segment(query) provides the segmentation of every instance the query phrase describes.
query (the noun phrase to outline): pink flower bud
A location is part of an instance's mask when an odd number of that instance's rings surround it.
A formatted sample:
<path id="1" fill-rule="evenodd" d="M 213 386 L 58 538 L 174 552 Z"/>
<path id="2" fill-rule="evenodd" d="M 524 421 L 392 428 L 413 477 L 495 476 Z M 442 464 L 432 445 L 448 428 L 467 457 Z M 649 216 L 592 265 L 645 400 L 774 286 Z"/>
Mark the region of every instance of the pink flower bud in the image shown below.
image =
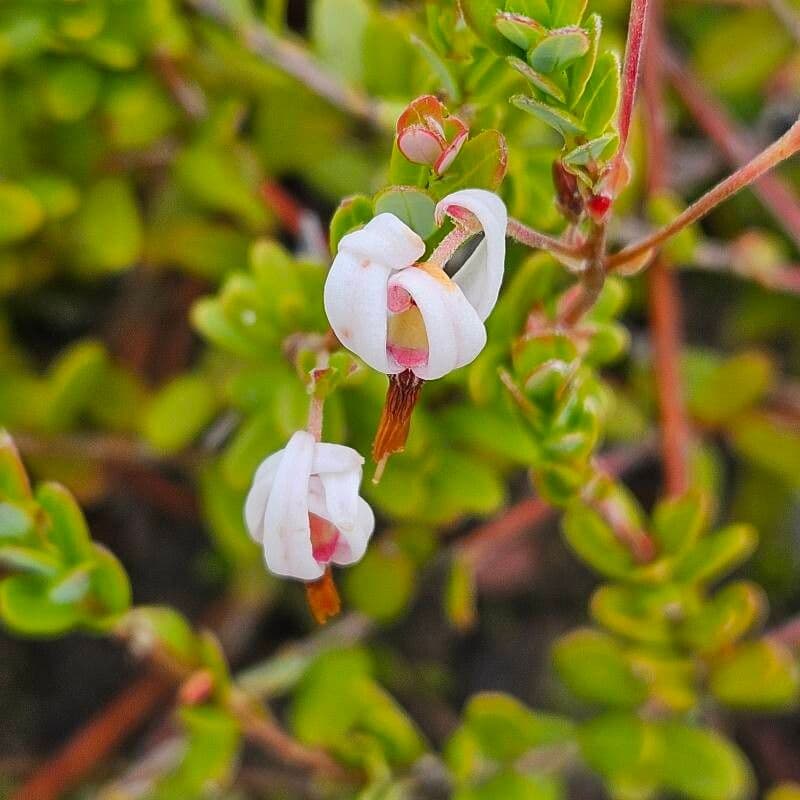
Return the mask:
<path id="1" fill-rule="evenodd" d="M 425 95 L 414 100 L 399 117 L 396 130 L 398 148 L 405 158 L 413 163 L 431 166 L 438 175 L 442 175 L 453 162 L 467 138 L 469 131 L 464 122 L 457 117 L 449 115 L 444 105 L 434 95 Z"/>

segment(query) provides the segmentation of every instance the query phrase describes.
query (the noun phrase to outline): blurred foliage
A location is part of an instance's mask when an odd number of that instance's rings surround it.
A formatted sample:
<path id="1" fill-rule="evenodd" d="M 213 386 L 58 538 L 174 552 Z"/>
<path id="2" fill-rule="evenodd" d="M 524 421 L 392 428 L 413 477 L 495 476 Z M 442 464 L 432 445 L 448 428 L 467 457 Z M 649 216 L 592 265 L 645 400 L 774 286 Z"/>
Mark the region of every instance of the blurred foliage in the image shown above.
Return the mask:
<path id="1" fill-rule="evenodd" d="M 272 597 L 293 614 L 295 589 L 276 590 L 241 520 L 244 498 L 258 464 L 306 423 L 310 392 L 325 396 L 324 438 L 368 453 L 386 392 L 386 379 L 335 349 L 323 376 L 313 374 L 318 352 L 329 347 L 322 297 L 328 254 L 263 191 L 282 180 L 330 221 L 330 247 L 381 211 L 399 216 L 434 249 L 450 228 L 435 225 L 433 206 L 445 195 L 464 187 L 496 190 L 521 222 L 552 232 L 586 232 L 601 216 L 607 166 L 618 145 L 619 64 L 628 4 L 612 0 L 460 0 L 437 0 L 388 6 L 366 0 L 312 0 L 303 25 L 274 0 L 5 0 L 0 14 L 0 423 L 18 438 L 34 476 L 62 480 L 31 486 L 7 434 L 0 443 L 0 618 L 12 633 L 31 637 L 59 636 L 75 630 L 124 638 L 137 650 L 166 658 L 185 678 L 202 672 L 210 681 L 207 696 L 179 708 L 182 756 L 146 790 L 158 798 L 204 798 L 234 783 L 242 736 L 241 695 L 215 640 L 168 607 L 132 606 L 130 582 L 116 557 L 92 539 L 73 494 L 89 505 L 108 491 L 104 460 L 137 461 L 185 471 L 197 485 L 203 524 L 232 589 Z M 647 445 L 658 414 L 650 352 L 641 334 L 642 280 L 609 279 L 593 309 L 570 328 L 560 324 L 576 265 L 510 245 L 504 290 L 487 326 L 490 344 L 472 365 L 425 387 L 405 453 L 392 459 L 380 484 L 365 480 L 362 490 L 381 520 L 367 556 L 341 578 L 345 603 L 381 627 L 404 621 L 419 597 L 421 578 L 446 565 L 440 613 L 457 633 L 477 625 L 482 608 L 476 564 L 439 535 L 496 513 L 517 496 L 525 472 L 541 498 L 563 510 L 563 537 L 571 553 L 600 577 L 589 602 L 590 623 L 555 640 L 551 659 L 558 684 L 546 713 L 498 691 L 471 696 L 436 762 L 456 800 L 558 800 L 575 768 L 591 771 L 614 798 L 684 797 L 693 800 L 736 800 L 754 793 L 753 768 L 717 720 L 722 712 L 786 712 L 800 702 L 797 654 L 763 630 L 770 601 L 781 612 L 796 606 L 800 558 L 795 533 L 800 466 L 796 379 L 800 364 L 800 299 L 757 287 L 792 251 L 779 232 L 757 231 L 728 255 L 751 283 L 686 275 L 694 336 L 683 353 L 682 378 L 691 419 L 705 439 L 693 455 L 692 490 L 677 498 L 639 500 L 603 467 L 596 454 L 607 443 L 628 450 Z M 324 749 L 362 778 L 362 789 L 322 788 L 332 796 L 411 797 L 434 746 L 392 695 L 376 646 L 332 646 L 277 654 L 250 669 L 241 684 L 265 695 L 288 694 L 286 720 L 297 741 Z M 789 35 L 769 9 L 668 3 L 669 22 L 707 86 L 766 142 L 785 108 L 798 106 L 797 56 Z M 259 55 L 259 42 L 274 40 L 310 53 L 327 74 L 374 100 L 373 118 L 353 118 Z M 646 137 L 636 119 L 629 152 L 634 179 L 614 210 L 658 224 L 671 219 L 709 180 L 708 174 L 676 176 L 676 193 L 643 199 Z M 669 243 L 668 257 L 688 269 L 764 218 L 735 203 Z M 170 355 L 180 334 L 147 317 L 155 298 L 130 292 L 177 275 L 188 291 L 195 341 L 181 359 Z M 411 161 L 391 129 L 405 108 L 410 129 L 440 118 L 446 141 L 432 163 Z M 155 324 L 156 370 L 141 366 L 145 324 Z M 694 129 L 681 106 L 666 109 L 687 136 Z M 772 789 L 768 800 L 791 800 L 800 790 L 789 784 Z M 102 309 L 103 324 L 86 321 L 86 305 Z"/>

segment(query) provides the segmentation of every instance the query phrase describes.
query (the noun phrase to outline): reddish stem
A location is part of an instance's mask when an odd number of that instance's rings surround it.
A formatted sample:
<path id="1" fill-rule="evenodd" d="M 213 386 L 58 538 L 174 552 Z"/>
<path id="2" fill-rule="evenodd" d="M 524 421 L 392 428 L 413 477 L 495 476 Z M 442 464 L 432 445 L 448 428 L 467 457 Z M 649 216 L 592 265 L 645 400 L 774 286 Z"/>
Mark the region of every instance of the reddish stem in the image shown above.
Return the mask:
<path id="1" fill-rule="evenodd" d="M 99 763 L 107 756 L 130 734 L 131 730 L 147 720 L 157 705 L 165 700 L 174 687 L 174 682 L 158 670 L 150 669 L 102 709 L 68 741 L 56 755 L 44 763 L 44 768 L 36 771 L 26 783 L 11 796 L 10 800 L 54 800 L 79 783 Z"/>
<path id="2" fill-rule="evenodd" d="M 635 99 L 648 14 L 648 0 L 632 0 L 628 28 L 625 56 L 622 72 L 622 92 L 618 120 L 618 129 L 620 140 L 619 148 L 611 167 L 612 179 L 610 183 L 614 185 L 613 177 L 617 174 L 624 158 L 630 129 L 632 115 Z"/>
<path id="3" fill-rule="evenodd" d="M 672 85 L 698 124 L 705 132 L 732 166 L 737 167 L 744 165 L 754 155 L 755 150 L 744 134 L 738 129 L 725 110 L 704 88 L 696 77 L 669 51 L 665 51 L 665 65 Z M 800 248 L 800 202 L 792 188 L 777 175 L 765 175 L 752 186 L 754 192 L 772 213 L 776 220 Z"/>
<path id="4" fill-rule="evenodd" d="M 800 121 L 798 121 L 778 140 L 761 152 L 743 167 L 724 180 L 696 201 L 670 223 L 640 241 L 625 248 L 607 259 L 607 267 L 612 269 L 628 263 L 661 245 L 682 230 L 700 220 L 719 205 L 742 189 L 754 183 L 768 171 L 797 152 L 800 147 Z"/>
<path id="5" fill-rule="evenodd" d="M 688 459 L 690 439 L 690 430 L 684 403 L 680 367 L 682 308 L 676 276 L 666 258 L 658 257 L 652 267 L 648 276 L 648 299 L 653 347 L 653 362 L 660 414 L 661 444 L 667 494 L 674 496 L 682 494 L 689 488 Z M 663 11 L 662 0 L 652 0 L 647 53 L 644 68 L 644 95 L 646 116 L 648 125 L 648 192 L 652 197 L 666 189 L 670 158 L 669 132 L 664 114 L 662 59 L 663 47 Z"/>

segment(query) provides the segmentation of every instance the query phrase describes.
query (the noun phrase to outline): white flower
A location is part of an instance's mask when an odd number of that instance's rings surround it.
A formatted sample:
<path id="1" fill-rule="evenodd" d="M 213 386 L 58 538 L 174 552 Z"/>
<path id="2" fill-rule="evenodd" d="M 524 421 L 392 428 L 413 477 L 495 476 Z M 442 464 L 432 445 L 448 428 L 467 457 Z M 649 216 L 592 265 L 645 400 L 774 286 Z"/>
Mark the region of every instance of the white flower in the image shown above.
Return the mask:
<path id="1" fill-rule="evenodd" d="M 324 295 L 325 309 L 330 323 L 339 341 L 373 368 L 390 375 L 410 370 L 421 380 L 434 380 L 474 360 L 486 344 L 486 333 L 483 323 L 495 305 L 503 278 L 507 214 L 503 202 L 493 192 L 474 189 L 458 191 L 441 200 L 434 211 L 439 226 L 449 214 L 458 225 L 485 234 L 475 251 L 451 279 L 438 265 L 418 263 L 425 253 L 424 241 L 398 218 L 386 212 L 375 217 L 365 227 L 343 237 L 326 282 Z"/>
<path id="2" fill-rule="evenodd" d="M 340 565 L 353 564 L 362 558 L 376 523 L 370 506 L 358 495 L 364 460 L 354 449 L 341 445 L 317 442 L 309 432 L 297 431 L 284 449 L 268 457 L 258 468 L 245 504 L 245 518 L 251 537 L 263 547 L 267 566 L 274 574 L 310 581 L 319 580 L 330 562 Z"/>

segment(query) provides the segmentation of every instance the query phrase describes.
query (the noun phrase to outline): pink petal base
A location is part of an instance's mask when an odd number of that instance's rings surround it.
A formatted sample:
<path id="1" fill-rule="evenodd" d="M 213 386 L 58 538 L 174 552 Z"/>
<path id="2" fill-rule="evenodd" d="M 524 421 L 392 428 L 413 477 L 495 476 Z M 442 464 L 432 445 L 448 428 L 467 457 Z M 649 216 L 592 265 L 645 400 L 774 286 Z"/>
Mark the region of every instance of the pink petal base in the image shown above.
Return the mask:
<path id="1" fill-rule="evenodd" d="M 309 513 L 309 520 L 311 533 L 312 553 L 315 560 L 320 564 L 328 564 L 333 557 L 339 542 L 340 533 L 336 527 L 328 521 L 314 514 Z"/>
<path id="2" fill-rule="evenodd" d="M 399 365 L 408 369 L 425 365 L 428 360 L 428 351 L 404 347 L 388 344 L 387 349 L 389 354 Z"/>

